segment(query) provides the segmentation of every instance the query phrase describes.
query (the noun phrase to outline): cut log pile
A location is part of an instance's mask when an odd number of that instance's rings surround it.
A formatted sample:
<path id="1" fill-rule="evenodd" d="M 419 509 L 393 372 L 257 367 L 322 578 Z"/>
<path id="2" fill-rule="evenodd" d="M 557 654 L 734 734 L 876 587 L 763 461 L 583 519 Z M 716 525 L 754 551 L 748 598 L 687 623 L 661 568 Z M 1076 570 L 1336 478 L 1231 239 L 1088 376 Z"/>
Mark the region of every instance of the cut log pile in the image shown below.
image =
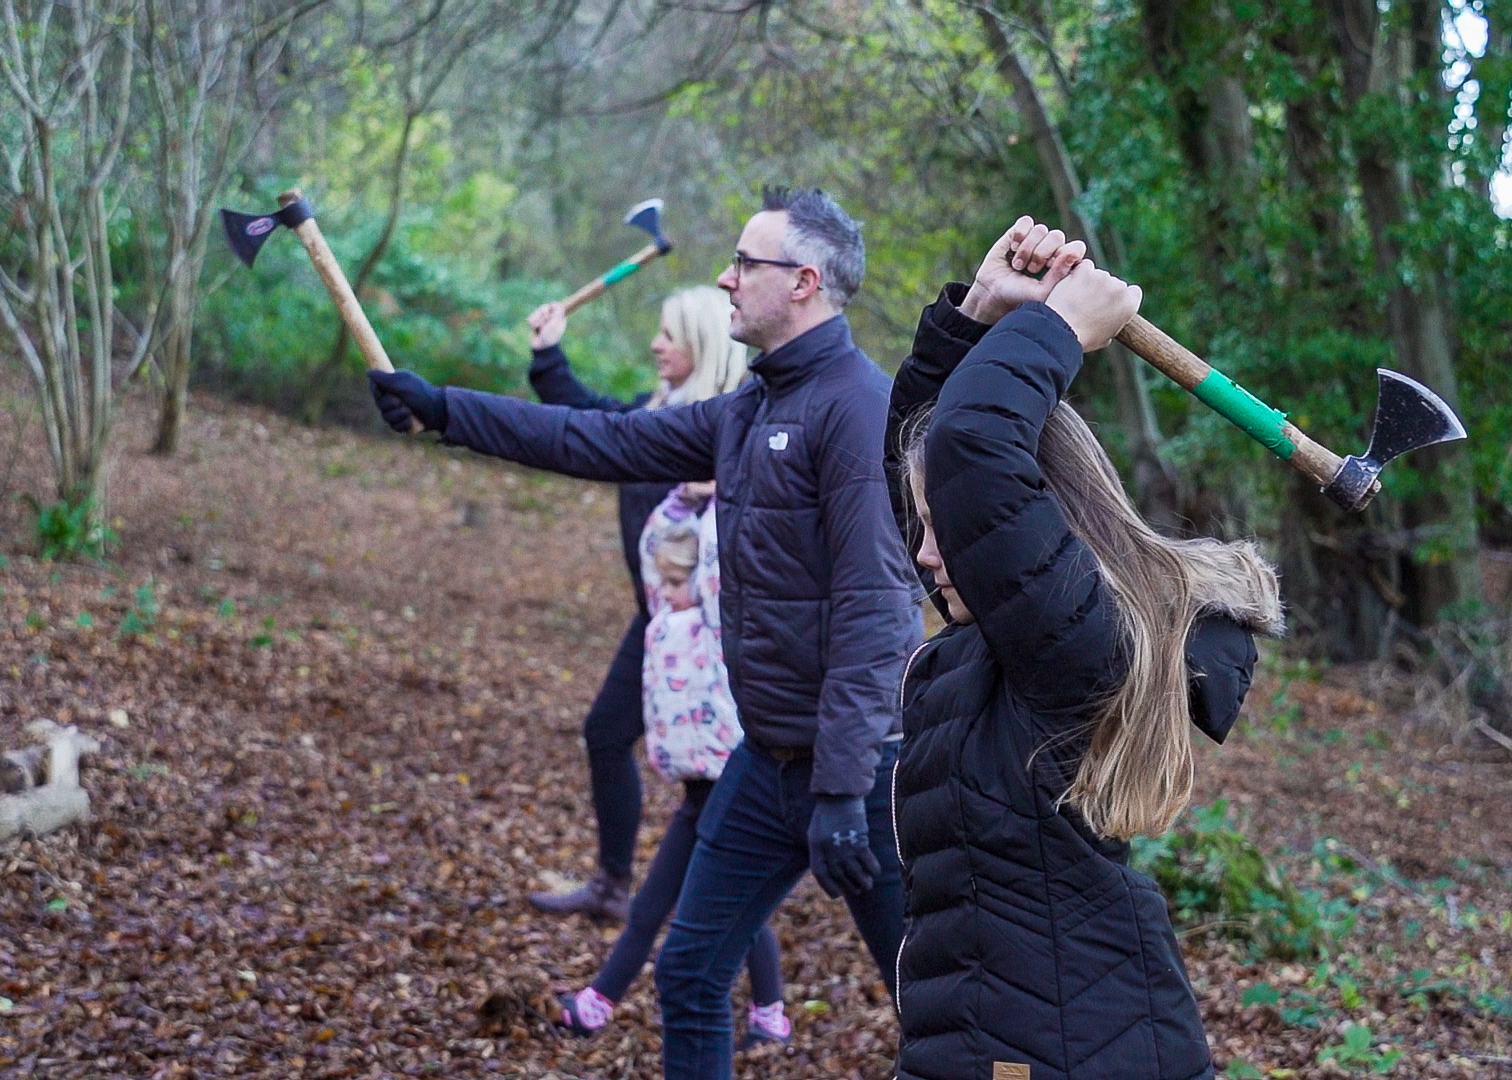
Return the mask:
<path id="1" fill-rule="evenodd" d="M 0 757 L 0 843 L 21 835 L 42 836 L 72 823 L 88 821 L 90 805 L 88 793 L 79 785 L 79 760 L 85 755 L 99 752 L 99 743 L 73 726 L 62 727 L 46 719 L 27 725 L 26 732 L 46 744 L 7 751 Z"/>

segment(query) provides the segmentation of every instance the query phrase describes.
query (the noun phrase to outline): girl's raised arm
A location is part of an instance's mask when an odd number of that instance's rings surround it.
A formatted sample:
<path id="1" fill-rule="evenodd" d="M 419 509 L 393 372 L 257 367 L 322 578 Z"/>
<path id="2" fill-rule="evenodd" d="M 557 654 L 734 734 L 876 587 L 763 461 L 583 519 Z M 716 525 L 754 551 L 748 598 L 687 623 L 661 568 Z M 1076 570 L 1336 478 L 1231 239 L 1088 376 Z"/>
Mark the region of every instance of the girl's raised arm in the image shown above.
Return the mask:
<path id="1" fill-rule="evenodd" d="M 925 488 L 941 552 L 954 584 L 1009 678 L 1010 686 L 1045 716 L 1064 715 L 1068 721 L 1085 719 L 1086 707 L 1115 685 L 1122 671 L 1117 610 L 1090 550 L 1073 533 L 1036 460 L 1040 432 L 1081 366 L 1083 352 L 1076 334 L 1060 316 L 1044 304 L 1029 303 L 1007 316 L 975 346 L 942 386 L 926 445 Z"/>

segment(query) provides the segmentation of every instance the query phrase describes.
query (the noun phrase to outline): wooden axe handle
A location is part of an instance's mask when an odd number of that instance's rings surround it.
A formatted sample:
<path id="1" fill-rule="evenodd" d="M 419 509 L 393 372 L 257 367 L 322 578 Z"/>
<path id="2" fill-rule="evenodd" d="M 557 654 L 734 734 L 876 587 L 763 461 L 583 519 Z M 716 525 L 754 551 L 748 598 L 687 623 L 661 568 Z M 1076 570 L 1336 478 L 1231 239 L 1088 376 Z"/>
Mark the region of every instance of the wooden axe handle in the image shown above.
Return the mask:
<path id="1" fill-rule="evenodd" d="M 1317 484 L 1322 489 L 1331 483 L 1343 465 L 1344 459 L 1310 438 L 1287 420 L 1285 415 L 1265 404 L 1141 316 L 1136 315 L 1117 336 L 1117 340 Z"/>
<path id="2" fill-rule="evenodd" d="M 340 315 L 357 344 L 369 369 L 392 374 L 394 368 L 334 255 L 312 216 L 294 229 L 335 304 Z M 303 196 L 297 188 L 278 195 L 280 207 L 296 202 Z M 415 435 L 425 429 L 418 419 L 412 419 L 410 433 Z"/>
<path id="3" fill-rule="evenodd" d="M 570 314 L 578 308 L 602 294 L 610 286 L 621 280 L 662 254 L 662 250 L 654 243 L 648 245 L 629 258 L 616 265 L 607 272 L 581 288 L 562 301 L 566 313 Z"/>

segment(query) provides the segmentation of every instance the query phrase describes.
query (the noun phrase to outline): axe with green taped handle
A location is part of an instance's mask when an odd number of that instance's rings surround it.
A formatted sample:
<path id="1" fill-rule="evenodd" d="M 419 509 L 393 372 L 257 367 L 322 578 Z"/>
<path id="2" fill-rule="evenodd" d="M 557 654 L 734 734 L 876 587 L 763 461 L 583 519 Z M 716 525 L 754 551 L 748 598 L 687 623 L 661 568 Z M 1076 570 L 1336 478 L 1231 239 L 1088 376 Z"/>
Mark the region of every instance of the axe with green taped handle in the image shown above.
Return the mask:
<path id="1" fill-rule="evenodd" d="M 1318 485 L 1324 495 L 1345 511 L 1361 512 L 1380 490 L 1379 473 L 1388 461 L 1408 451 L 1466 437 L 1465 429 L 1453 410 L 1430 389 L 1400 373 L 1378 368 L 1379 397 L 1369 450 L 1362 456 L 1341 457 L 1304 434 L 1281 413 L 1254 396 L 1138 314 L 1117 334 L 1117 340 Z"/>
<path id="2" fill-rule="evenodd" d="M 566 313 L 570 314 L 584 304 L 602 294 L 607 288 L 629 276 L 654 259 L 669 252 L 673 245 L 661 228 L 662 199 L 652 198 L 637 204 L 627 212 L 624 223 L 641 229 L 651 235 L 653 242 L 629 258 L 622 261 L 562 301 Z"/>

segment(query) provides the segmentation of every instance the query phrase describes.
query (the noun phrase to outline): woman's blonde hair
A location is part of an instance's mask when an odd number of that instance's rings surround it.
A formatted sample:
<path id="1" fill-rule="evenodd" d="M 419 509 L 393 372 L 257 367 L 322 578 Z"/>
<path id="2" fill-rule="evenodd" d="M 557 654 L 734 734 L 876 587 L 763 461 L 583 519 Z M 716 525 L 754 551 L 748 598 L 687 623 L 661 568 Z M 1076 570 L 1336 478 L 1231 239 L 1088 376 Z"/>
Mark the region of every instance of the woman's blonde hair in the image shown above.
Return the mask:
<path id="1" fill-rule="evenodd" d="M 1099 835 L 1127 839 L 1137 834 L 1157 835 L 1167 830 L 1191 798 L 1194 771 L 1185 645 L 1195 619 L 1206 612 L 1222 612 L 1256 632 L 1278 636 L 1285 630 L 1276 573 L 1251 542 L 1168 538 L 1152 530 L 1130 502 L 1110 459 L 1084 420 L 1064 401 L 1052 412 L 1040 436 L 1036 457 L 1049 490 L 1055 495 L 1072 530 L 1090 549 L 1115 601 L 1128 659 L 1125 678 L 1100 706 L 1090 724 L 1090 741 L 1065 798 Z M 909 473 L 922 469 L 924 423 L 916 424 L 905 458 Z"/>
<path id="2" fill-rule="evenodd" d="M 678 290 L 667 297 L 662 304 L 662 322 L 667 328 L 674 345 L 692 359 L 695 368 L 680 389 L 678 399 L 683 403 L 691 403 L 711 398 L 736 388 L 747 374 L 747 348 L 729 337 L 732 307 L 728 295 L 717 287 L 701 285 Z M 663 386 L 653 398 L 652 407 L 666 403 L 670 388 Z"/>

